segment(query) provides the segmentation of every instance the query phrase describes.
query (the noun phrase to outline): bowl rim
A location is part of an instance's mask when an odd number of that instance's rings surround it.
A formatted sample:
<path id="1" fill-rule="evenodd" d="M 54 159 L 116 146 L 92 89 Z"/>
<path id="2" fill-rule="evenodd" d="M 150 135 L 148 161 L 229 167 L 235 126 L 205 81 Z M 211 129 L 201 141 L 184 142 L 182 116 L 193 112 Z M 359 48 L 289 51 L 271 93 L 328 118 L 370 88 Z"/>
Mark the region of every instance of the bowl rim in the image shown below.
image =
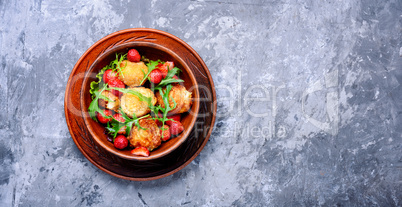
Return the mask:
<path id="1" fill-rule="evenodd" d="M 82 110 L 82 115 L 87 128 L 95 141 L 104 149 L 111 153 L 116 155 L 124 159 L 130 160 L 143 161 L 147 161 L 160 158 L 170 153 L 179 147 L 188 137 L 195 124 L 199 110 L 199 95 L 198 84 L 196 79 L 193 73 L 189 67 L 183 59 L 174 52 L 167 48 L 158 44 L 147 42 L 137 41 L 122 44 L 109 48 L 99 55 L 96 58 L 87 71 L 83 79 L 83 82 L 81 87 L 83 92 L 80 95 L 80 102 Z M 124 50 L 126 48 L 144 47 L 144 46 L 163 51 L 168 54 L 173 56 L 185 68 L 180 68 L 187 73 L 191 81 L 195 87 L 193 88 L 194 92 L 197 97 L 192 97 L 193 101 L 191 110 L 194 114 L 191 118 L 190 125 L 178 136 L 173 139 L 180 139 L 167 149 L 154 156 L 151 151 L 150 156 L 146 157 L 142 156 L 128 155 L 122 153 L 123 151 L 117 149 L 105 143 L 103 139 L 97 135 L 96 130 L 92 126 L 90 122 L 96 122 L 90 118 L 88 113 L 88 109 L 85 105 L 85 97 L 88 92 L 83 90 L 86 85 L 87 85 L 89 80 L 88 75 L 92 71 L 97 67 L 101 60 L 115 53 L 120 50 Z"/>
<path id="2" fill-rule="evenodd" d="M 64 106 L 65 120 L 74 143 L 81 153 L 94 165 L 101 170 L 112 176 L 123 179 L 134 181 L 149 181 L 163 178 L 171 175 L 181 170 L 191 163 L 201 152 L 208 142 L 213 130 L 215 124 L 217 108 L 216 93 L 213 79 L 209 70 L 205 63 L 200 56 L 189 44 L 177 37 L 167 32 L 151 28 L 128 28 L 111 33 L 98 40 L 87 49 L 78 59 L 73 68 L 67 81 L 64 100 Z M 77 104 L 76 99 L 72 99 L 71 94 L 80 92 L 73 83 L 79 82 L 77 83 L 80 84 L 80 80 L 75 77 L 85 72 L 79 67 L 84 64 L 84 61 L 93 49 L 97 47 L 109 38 L 122 34 L 131 33 L 135 32 L 140 32 L 154 34 L 158 36 L 170 38 L 192 53 L 192 55 L 200 66 L 202 67 L 203 71 L 200 71 L 205 78 L 207 84 L 212 96 L 209 98 L 213 101 L 209 104 L 211 116 L 205 126 L 204 138 L 203 139 L 198 147 L 178 165 L 170 165 L 168 169 L 154 175 L 142 176 L 137 176 L 125 174 L 106 164 L 110 163 L 109 158 L 99 160 L 92 148 L 88 148 L 88 144 L 92 146 L 91 138 L 87 136 L 82 119 L 78 115 L 80 104 Z M 87 140 L 80 139 L 84 134 Z"/>

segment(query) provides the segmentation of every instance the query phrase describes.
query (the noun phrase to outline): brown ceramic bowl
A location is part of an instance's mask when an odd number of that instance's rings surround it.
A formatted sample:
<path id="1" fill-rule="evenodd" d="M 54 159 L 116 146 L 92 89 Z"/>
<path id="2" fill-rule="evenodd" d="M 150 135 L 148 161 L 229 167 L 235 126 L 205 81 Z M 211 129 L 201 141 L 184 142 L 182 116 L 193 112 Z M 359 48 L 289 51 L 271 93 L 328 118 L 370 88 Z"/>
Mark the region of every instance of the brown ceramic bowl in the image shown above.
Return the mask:
<path id="1" fill-rule="evenodd" d="M 159 30 L 144 28 L 133 28 L 115 32 L 103 38 L 92 45 L 78 60 L 71 72 L 66 87 L 64 105 L 65 117 L 72 139 L 80 151 L 90 162 L 103 171 L 113 176 L 128 180 L 143 181 L 159 179 L 173 174 L 184 168 L 196 158 L 207 144 L 213 129 L 217 107 L 216 96 L 213 80 L 209 71 L 202 59 L 192 47 L 174 35 Z M 94 76 L 104 64 L 108 64 L 115 52 L 124 51 L 132 47 L 137 49 L 142 53 L 150 58 L 158 58 L 162 60 L 172 59 L 178 67 L 184 71 L 180 76 L 185 82 L 186 88 L 193 92 L 193 97 L 200 99 L 194 102 L 190 113 L 182 117 L 186 130 L 182 135 L 162 144 L 159 149 L 152 152 L 149 158 L 134 157 L 127 151 L 121 151 L 114 149 L 110 143 L 106 141 L 106 135 L 103 126 L 89 118 L 87 110 L 90 101 L 88 84 L 95 79 Z"/>
<path id="2" fill-rule="evenodd" d="M 89 69 L 83 81 L 81 99 L 82 108 L 84 109 L 84 120 L 91 135 L 98 144 L 109 152 L 125 159 L 142 161 L 156 159 L 166 155 L 173 151 L 185 141 L 193 127 L 199 110 L 199 93 L 196 79 L 193 73 L 183 59 L 174 52 L 168 48 L 160 45 L 156 41 L 155 43 L 143 42 L 129 42 L 131 43 L 122 44 L 112 47 L 97 57 Z M 115 60 L 116 54 L 125 54 L 132 48 L 138 49 L 140 55 L 152 60 L 173 61 L 175 66 L 181 69 L 180 78 L 184 80 L 183 84 L 192 94 L 193 102 L 190 111 L 183 114 L 181 121 L 185 130 L 180 135 L 162 143 L 158 148 L 150 152 L 150 156 L 147 157 L 132 155 L 129 149 L 120 150 L 114 147 L 112 143 L 107 140 L 107 135 L 105 130 L 105 126 L 95 121 L 89 117 L 88 108 L 92 100 L 89 91 L 91 82 L 97 80 L 96 75 L 104 66 L 109 65 L 111 61 Z"/>

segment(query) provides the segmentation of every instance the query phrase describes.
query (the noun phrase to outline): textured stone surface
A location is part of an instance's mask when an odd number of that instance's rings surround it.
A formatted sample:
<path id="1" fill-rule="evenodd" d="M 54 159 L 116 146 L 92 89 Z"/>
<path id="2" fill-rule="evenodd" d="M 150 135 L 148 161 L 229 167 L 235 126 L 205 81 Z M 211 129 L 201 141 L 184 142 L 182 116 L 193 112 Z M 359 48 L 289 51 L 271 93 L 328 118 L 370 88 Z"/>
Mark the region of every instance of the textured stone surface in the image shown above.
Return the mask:
<path id="1" fill-rule="evenodd" d="M 237 0 L 229 1 L 201 0 L 183 1 L 163 0 L 141 1 L 27 0 L 21 1 L 1 0 L 0 8 L 0 206 L 252 206 L 402 206 L 402 2 L 398 0 L 380 1 L 369 0 L 349 1 Z M 172 176 L 149 182 L 135 182 L 118 179 L 103 172 L 90 163 L 75 146 L 65 122 L 63 101 L 66 83 L 73 66 L 86 49 L 102 37 L 118 30 L 133 27 L 147 27 L 163 30 L 179 37 L 191 45 L 205 61 L 210 70 L 216 85 L 218 101 L 218 113 L 214 131 L 209 142 L 199 156 L 185 168 Z"/>

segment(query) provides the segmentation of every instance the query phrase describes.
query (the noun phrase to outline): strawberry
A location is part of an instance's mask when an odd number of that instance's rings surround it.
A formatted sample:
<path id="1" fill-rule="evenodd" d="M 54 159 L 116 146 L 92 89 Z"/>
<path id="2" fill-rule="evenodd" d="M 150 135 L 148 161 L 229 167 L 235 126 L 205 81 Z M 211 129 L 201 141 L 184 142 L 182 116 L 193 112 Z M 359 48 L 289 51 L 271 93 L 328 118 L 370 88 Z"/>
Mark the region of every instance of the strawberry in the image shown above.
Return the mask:
<path id="1" fill-rule="evenodd" d="M 167 119 L 173 119 L 173 121 L 169 120 L 166 121 L 166 124 L 170 126 L 172 123 L 172 122 L 177 121 L 175 122 L 180 122 L 181 118 L 181 115 L 179 114 L 174 114 L 176 115 L 167 116 Z"/>
<path id="2" fill-rule="evenodd" d="M 164 127 L 160 129 L 161 131 L 162 137 L 162 141 L 166 141 L 170 139 L 170 135 L 169 126 L 165 125 L 164 126 Z"/>
<path id="3" fill-rule="evenodd" d="M 112 70 L 113 69 L 109 69 L 105 71 L 103 75 L 103 80 L 105 83 L 109 83 L 109 81 L 113 79 L 117 79 L 118 75 L 118 73 L 117 72 Z"/>
<path id="4" fill-rule="evenodd" d="M 127 126 L 122 126 L 124 127 L 121 127 L 117 133 L 120 134 L 126 134 L 126 132 Z"/>
<path id="5" fill-rule="evenodd" d="M 162 122 L 157 119 L 156 120 L 155 118 L 155 122 L 159 128 L 160 127 L 164 124 Z M 158 115 L 154 115 L 155 117 L 156 118 L 162 118 L 163 117 L 162 113 L 158 112 Z"/>
<path id="6" fill-rule="evenodd" d="M 169 71 L 174 68 L 174 63 L 170 61 L 166 61 L 165 64 L 168 70 Z"/>
<path id="7" fill-rule="evenodd" d="M 123 114 L 117 113 L 113 115 L 113 118 L 120 122 L 124 123 L 126 121 L 122 115 Z"/>
<path id="8" fill-rule="evenodd" d="M 155 67 L 160 70 L 162 74 L 162 79 L 164 79 L 169 71 L 173 68 L 174 68 L 174 63 L 170 61 L 167 61 L 163 64 L 160 63 Z"/>
<path id="9" fill-rule="evenodd" d="M 109 122 L 110 120 L 111 122 L 111 118 L 109 118 L 103 117 L 101 113 L 97 113 L 97 119 L 100 123 L 105 124 Z M 103 113 L 107 116 L 111 116 L 112 114 L 113 113 L 109 110 L 103 110 Z"/>
<path id="10" fill-rule="evenodd" d="M 131 49 L 128 51 L 127 58 L 128 60 L 132 62 L 139 62 L 141 58 L 140 54 L 139 53 L 136 49 Z"/>
<path id="11" fill-rule="evenodd" d="M 150 79 L 151 82 L 155 84 L 159 84 L 161 82 L 162 78 L 162 74 L 160 70 L 159 69 L 155 69 L 151 71 L 149 75 Z"/>
<path id="12" fill-rule="evenodd" d="M 148 149 L 144 147 L 140 146 L 142 147 L 136 147 L 135 149 L 131 150 L 131 154 L 135 155 L 140 156 L 148 157 L 150 153 Z"/>
<path id="13" fill-rule="evenodd" d="M 119 149 L 123 149 L 127 147 L 128 145 L 128 139 L 123 135 L 120 135 L 116 136 L 116 137 L 114 141 L 114 144 L 115 148 Z"/>
<path id="14" fill-rule="evenodd" d="M 116 78 L 116 79 L 109 80 L 108 85 L 109 83 L 109 87 L 124 88 L 125 88 L 125 84 L 119 79 Z M 113 89 L 111 91 L 114 95 L 119 97 L 121 94 L 121 92 Z"/>
<path id="15" fill-rule="evenodd" d="M 122 115 L 123 114 L 117 113 L 113 115 L 113 118 L 117 120 L 119 122 L 123 123 L 127 120 L 125 120 Z M 125 126 L 121 127 L 117 133 L 120 134 L 126 134 L 126 130 L 127 128 L 128 127 Z"/>
<path id="16" fill-rule="evenodd" d="M 155 122 L 159 128 L 160 127 L 164 124 L 162 122 L 157 119 L 155 119 Z"/>
<path id="17" fill-rule="evenodd" d="M 167 73 L 167 72 L 166 68 L 165 68 L 163 63 L 158 63 L 155 67 L 155 69 L 159 69 L 161 72 L 166 73 Z"/>
<path id="18" fill-rule="evenodd" d="M 184 129 L 184 128 L 182 124 L 180 123 L 182 122 L 179 122 L 175 121 L 171 123 L 170 128 L 170 134 L 173 136 L 178 135 L 185 130 Z"/>

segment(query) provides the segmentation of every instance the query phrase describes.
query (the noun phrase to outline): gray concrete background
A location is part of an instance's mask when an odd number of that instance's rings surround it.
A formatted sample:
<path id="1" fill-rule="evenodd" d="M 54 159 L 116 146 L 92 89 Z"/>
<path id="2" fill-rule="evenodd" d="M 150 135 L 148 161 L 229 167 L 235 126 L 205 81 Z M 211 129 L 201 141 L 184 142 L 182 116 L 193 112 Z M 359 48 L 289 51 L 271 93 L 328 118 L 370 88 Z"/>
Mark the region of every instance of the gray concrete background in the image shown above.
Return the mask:
<path id="1" fill-rule="evenodd" d="M 89 1 L 79 0 L 26 0 L 22 1 L 0 0 L 0 206 L 402 206 L 402 1 L 398 0 L 380 1 L 369 0 L 349 1 L 237 0 L 229 1 L 201 0 L 181 1 L 165 0 L 122 1 L 106 0 Z M 118 179 L 103 172 L 90 163 L 75 146 L 65 122 L 63 100 L 67 80 L 76 61 L 91 45 L 104 36 L 118 30 L 137 27 L 156 28 L 170 33 L 184 40 L 198 52 L 209 68 L 216 85 L 218 101 L 218 113 L 214 131 L 207 145 L 198 157 L 184 169 L 169 177 L 149 182 L 135 182 Z"/>

